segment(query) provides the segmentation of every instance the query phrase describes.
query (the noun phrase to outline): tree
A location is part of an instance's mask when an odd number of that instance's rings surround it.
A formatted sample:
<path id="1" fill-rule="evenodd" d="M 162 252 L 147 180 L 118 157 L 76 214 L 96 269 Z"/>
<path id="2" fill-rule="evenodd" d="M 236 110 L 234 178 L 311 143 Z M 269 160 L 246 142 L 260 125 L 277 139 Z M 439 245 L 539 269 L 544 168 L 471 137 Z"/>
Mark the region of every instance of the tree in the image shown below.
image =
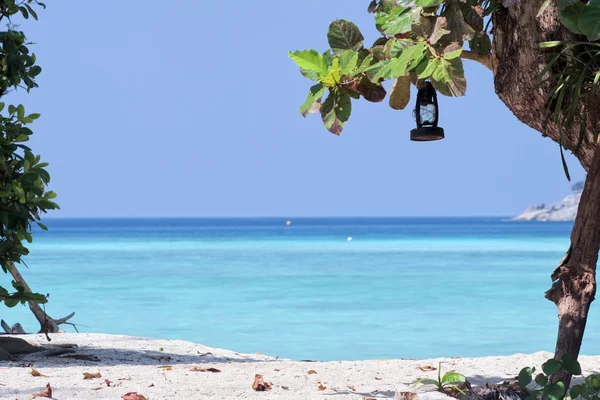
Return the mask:
<path id="1" fill-rule="evenodd" d="M 36 224 L 42 229 L 47 229 L 41 221 L 41 215 L 47 211 L 60 208 L 53 200 L 57 194 L 46 189 L 51 177 L 46 169 L 48 165 L 25 144 L 30 138 L 33 132 L 28 126 L 41 116 L 36 113 L 27 114 L 23 105 L 9 105 L 0 101 L 0 266 L 5 273 L 9 273 L 13 276 L 12 287 L 16 290 L 11 293 L 5 287 L 0 287 L 0 301 L 9 307 L 27 303 L 40 323 L 42 332 L 58 332 L 58 323 L 65 323 L 68 317 L 57 321 L 49 317 L 38 305 L 48 302 L 46 296 L 32 292 L 14 264 L 23 263 L 23 259 L 29 252 L 24 242 L 32 243 L 32 224 Z M 29 50 L 30 43 L 23 32 L 18 30 L 13 20 L 19 16 L 25 19 L 38 19 L 34 6 L 45 8 L 45 4 L 37 0 L 0 0 L 0 21 L 7 22 L 7 29 L 0 32 L 0 98 L 3 98 L 14 90 L 23 89 L 29 93 L 31 89 L 38 87 L 36 79 L 42 70 L 36 63 L 36 55 Z M 11 330 L 3 323 L 5 330 Z"/>
<path id="2" fill-rule="evenodd" d="M 290 54 L 304 76 L 316 82 L 300 110 L 302 114 L 320 113 L 326 128 L 338 136 L 351 115 L 352 99 L 362 98 L 374 102 L 382 102 L 387 94 L 381 83 L 386 80 L 395 81 L 388 99 L 392 108 L 402 110 L 410 103 L 410 84 L 417 86 L 429 80 L 441 94 L 449 96 L 466 95 L 467 81 L 464 75 L 463 59 L 472 60 L 480 63 L 492 71 L 497 95 L 518 119 L 559 144 L 565 172 L 569 176 L 562 149 L 571 151 L 578 159 L 588 174 L 571 237 L 571 245 L 566 255 L 552 275 L 552 286 L 545 296 L 557 305 L 559 321 L 555 358 L 560 359 L 566 354 L 578 358 L 590 306 L 596 294 L 595 274 L 600 241 L 600 151 L 596 151 L 600 129 L 600 36 L 600 0 L 372 0 L 367 10 L 374 15 L 377 28 L 382 35 L 370 48 L 364 48 L 364 38 L 358 27 L 349 21 L 336 20 L 329 27 L 328 38 L 331 49 L 323 53 L 313 50 L 297 51 Z M 565 373 L 556 377 L 569 385 L 571 376 Z"/>

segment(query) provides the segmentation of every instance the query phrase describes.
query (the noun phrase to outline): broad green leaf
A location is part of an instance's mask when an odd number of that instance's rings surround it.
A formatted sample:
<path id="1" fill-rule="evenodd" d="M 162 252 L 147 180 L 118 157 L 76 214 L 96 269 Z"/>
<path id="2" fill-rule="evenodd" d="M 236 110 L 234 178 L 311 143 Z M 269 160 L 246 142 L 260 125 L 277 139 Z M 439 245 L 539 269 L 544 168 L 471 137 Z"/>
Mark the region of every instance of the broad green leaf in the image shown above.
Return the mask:
<path id="1" fill-rule="evenodd" d="M 384 80 L 388 80 L 393 78 L 392 69 L 394 60 L 384 60 L 373 65 L 366 70 L 367 76 L 373 81 L 378 81 L 383 78 Z"/>
<path id="2" fill-rule="evenodd" d="M 382 32 L 388 35 L 393 35 L 410 32 L 412 28 L 412 23 L 413 13 L 410 12 L 410 9 L 399 6 L 395 6 L 389 14 L 380 12 L 376 14 L 376 20 L 377 28 Z"/>
<path id="3" fill-rule="evenodd" d="M 403 76 L 397 78 L 394 84 L 390 93 L 389 103 L 391 108 L 395 110 L 404 110 L 410 101 L 410 78 L 407 76 Z"/>
<path id="4" fill-rule="evenodd" d="M 588 4 L 584 6 L 582 10 L 579 18 L 579 22 L 578 26 L 582 33 L 586 35 L 590 41 L 600 40 L 600 1 L 590 0 Z"/>
<path id="5" fill-rule="evenodd" d="M 550 359 L 543 364 L 542 367 L 543 372 L 548 375 L 553 375 L 560 371 L 561 367 L 563 366 L 561 361 L 553 359 Z"/>
<path id="6" fill-rule="evenodd" d="M 561 8 L 559 12 L 559 17 L 562 24 L 568 29 L 574 33 L 579 34 L 583 33 L 579 27 L 581 13 L 586 6 L 582 3 L 578 1 L 573 3 L 567 7 Z"/>
<path id="7" fill-rule="evenodd" d="M 332 90 L 322 106 L 321 111 L 322 119 L 327 129 L 333 134 L 340 135 L 343 129 L 345 122 L 349 119 L 351 112 L 351 97 L 347 94 L 341 94 L 339 90 Z"/>
<path id="8" fill-rule="evenodd" d="M 356 67 L 358 63 L 358 59 L 359 57 L 358 52 L 352 50 L 348 50 L 343 53 L 339 56 L 341 71 L 342 75 L 346 76 L 351 75 L 352 72 Z"/>
<path id="9" fill-rule="evenodd" d="M 549 400 L 562 400 L 566 392 L 566 390 L 565 386 L 563 382 L 557 382 L 556 384 L 552 385 L 548 385 L 544 388 L 543 393 L 544 397 Z"/>
<path id="10" fill-rule="evenodd" d="M 545 374 L 541 373 L 537 375 L 535 379 L 535 383 L 540 386 L 545 386 L 548 382 L 548 378 Z"/>
<path id="11" fill-rule="evenodd" d="M 426 58 L 417 66 L 416 71 L 418 79 L 425 79 L 430 77 L 433 73 L 440 65 L 440 58 Z"/>
<path id="12" fill-rule="evenodd" d="M 310 88 L 310 90 L 306 100 L 304 104 L 300 108 L 300 112 L 305 118 L 309 113 L 314 104 L 320 101 L 322 97 L 325 93 L 327 89 L 320 83 Z"/>
<path id="13" fill-rule="evenodd" d="M 574 375 L 580 375 L 582 374 L 582 370 L 579 362 L 572 356 L 568 354 L 566 354 L 562 356 L 563 368 L 568 372 Z"/>
<path id="14" fill-rule="evenodd" d="M 20 303 L 18 299 L 8 298 L 10 299 L 5 299 L 5 305 L 9 308 L 13 308 Z"/>
<path id="15" fill-rule="evenodd" d="M 419 43 L 405 49 L 397 59 L 392 60 L 392 74 L 397 77 L 406 75 L 409 71 L 417 67 L 417 66 L 422 60 L 424 58 L 427 47 L 426 43 Z"/>
<path id="16" fill-rule="evenodd" d="M 18 104 L 20 105 L 17 108 L 17 116 L 19 120 L 22 120 L 25 116 L 25 109 L 23 105 L 22 104 Z"/>
<path id="17" fill-rule="evenodd" d="M 429 40 L 430 44 L 435 44 L 446 35 L 450 33 L 450 31 L 446 29 L 448 25 L 447 23 L 447 19 L 444 17 L 439 17 L 436 19 L 436 23 L 433 32 L 430 37 Z"/>
<path id="18" fill-rule="evenodd" d="M 582 386 L 580 385 L 575 385 L 571 387 L 570 392 L 570 396 L 573 398 L 571 399 L 575 399 L 581 395 L 582 391 Z"/>
<path id="19" fill-rule="evenodd" d="M 526 367 L 521 370 L 518 376 L 518 380 L 520 388 L 524 388 L 532 382 L 532 378 L 533 370 L 531 367 Z"/>
<path id="20" fill-rule="evenodd" d="M 444 0 L 415 0 L 415 4 L 420 7 L 426 8 L 427 7 L 431 7 L 438 6 L 444 2 Z"/>
<path id="21" fill-rule="evenodd" d="M 442 382 L 443 384 L 462 383 L 466 381 L 466 377 L 463 375 L 459 373 L 452 371 L 450 371 L 443 375 Z"/>
<path id="22" fill-rule="evenodd" d="M 328 87 L 333 87 L 337 85 L 341 80 L 341 72 L 340 61 L 337 57 L 333 61 L 332 65 L 329 69 L 328 74 L 319 81 Z"/>
<path id="23" fill-rule="evenodd" d="M 439 65 L 433 73 L 431 79 L 433 86 L 443 95 L 454 97 L 464 96 L 466 94 L 467 84 L 464 74 L 462 59 L 458 58 L 449 60 L 441 59 Z"/>
<path id="24" fill-rule="evenodd" d="M 4 110 L 5 106 L 5 103 L 4 102 L 0 102 L 0 112 Z"/>
<path id="25" fill-rule="evenodd" d="M 364 37 L 357 26 L 352 22 L 345 20 L 335 20 L 329 27 L 328 34 L 327 36 L 330 47 L 335 51 L 351 50 L 358 51 L 363 48 Z"/>
<path id="26" fill-rule="evenodd" d="M 324 77 L 328 74 L 328 65 L 325 57 L 321 54 L 314 50 L 306 50 L 304 51 L 297 51 L 294 53 L 289 52 L 289 57 L 303 70 L 309 73 L 314 73 L 309 76 L 310 79 L 317 80 Z"/>
<path id="27" fill-rule="evenodd" d="M 460 44 L 456 43 L 452 43 L 444 49 L 443 56 L 443 58 L 447 60 L 451 60 L 460 57 L 463 51 L 463 48 Z"/>

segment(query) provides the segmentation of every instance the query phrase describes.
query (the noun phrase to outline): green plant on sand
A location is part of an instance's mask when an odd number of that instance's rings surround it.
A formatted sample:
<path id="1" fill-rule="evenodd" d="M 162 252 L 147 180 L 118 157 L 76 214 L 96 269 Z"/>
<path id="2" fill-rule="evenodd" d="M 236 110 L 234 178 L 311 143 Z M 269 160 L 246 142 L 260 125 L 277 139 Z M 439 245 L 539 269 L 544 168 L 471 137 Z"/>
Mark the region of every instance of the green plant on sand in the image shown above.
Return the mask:
<path id="1" fill-rule="evenodd" d="M 459 384 L 464 384 L 466 381 L 466 377 L 463 375 L 452 370 L 447 372 L 442 376 L 441 371 L 441 363 L 439 363 L 438 370 L 438 375 L 437 379 L 427 378 L 423 378 L 416 381 L 415 385 L 428 386 L 432 385 L 436 387 L 436 390 L 443 393 L 449 390 L 454 390 L 462 394 L 465 394 L 463 390 L 459 387 Z"/>

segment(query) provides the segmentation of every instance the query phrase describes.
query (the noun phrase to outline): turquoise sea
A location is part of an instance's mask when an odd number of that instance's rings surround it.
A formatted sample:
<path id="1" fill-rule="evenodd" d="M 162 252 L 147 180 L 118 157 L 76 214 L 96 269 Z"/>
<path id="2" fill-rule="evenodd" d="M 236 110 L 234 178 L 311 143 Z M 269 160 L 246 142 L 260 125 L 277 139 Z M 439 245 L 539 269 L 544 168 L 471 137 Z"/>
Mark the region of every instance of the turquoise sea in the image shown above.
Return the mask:
<path id="1" fill-rule="evenodd" d="M 555 305 L 544 299 L 543 292 L 551 286 L 549 276 L 567 249 L 571 223 L 509 222 L 499 218 L 294 218 L 290 227 L 283 218 L 261 219 L 49 219 L 50 231 L 38 233 L 22 271 L 35 291 L 51 294 L 47 312 L 59 318 L 75 310 L 80 332 L 98 332 L 188 340 L 235 351 L 276 355 L 286 358 L 320 360 L 406 358 L 501 355 L 544 350 L 553 351 L 557 321 Z M 593 305 L 583 353 L 600 354 L 600 315 Z M 21 321 L 28 330 L 38 329 L 25 306 L 10 310 L 3 309 L 1 317 L 11 324 Z"/>

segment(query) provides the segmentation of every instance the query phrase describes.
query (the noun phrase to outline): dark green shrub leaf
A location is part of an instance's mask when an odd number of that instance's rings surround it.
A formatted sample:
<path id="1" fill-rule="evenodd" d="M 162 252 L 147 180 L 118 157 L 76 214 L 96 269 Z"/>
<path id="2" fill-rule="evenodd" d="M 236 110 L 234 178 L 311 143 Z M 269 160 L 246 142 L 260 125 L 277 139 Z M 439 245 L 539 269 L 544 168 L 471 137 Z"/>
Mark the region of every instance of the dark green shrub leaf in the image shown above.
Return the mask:
<path id="1" fill-rule="evenodd" d="M 565 7 L 559 6 L 560 9 L 559 14 L 560 20 L 565 27 L 574 33 L 578 34 L 582 34 L 579 24 L 580 17 L 582 12 L 585 7 L 586 6 L 582 3 L 578 1 L 569 3 L 571 4 Z M 565 1 L 561 0 L 559 4 L 565 3 Z"/>
<path id="2" fill-rule="evenodd" d="M 582 370 L 579 362 L 572 356 L 568 354 L 566 354 L 562 356 L 562 358 L 563 368 L 568 372 L 574 375 L 580 375 L 582 374 Z"/>
<path id="3" fill-rule="evenodd" d="M 327 36 L 330 47 L 335 51 L 351 50 L 358 51 L 363 48 L 364 37 L 357 26 L 352 22 L 345 20 L 335 20 L 329 27 Z"/>
<path id="4" fill-rule="evenodd" d="M 562 367 L 562 362 L 558 360 L 552 359 L 550 359 L 542 365 L 542 369 L 545 374 L 549 375 L 553 375 L 560 371 Z"/>
<path id="5" fill-rule="evenodd" d="M 533 372 L 532 368 L 528 367 L 526 367 L 521 370 L 518 376 L 518 381 L 521 388 L 524 388 L 532 382 L 532 376 Z"/>
<path id="6" fill-rule="evenodd" d="M 549 400 L 562 400 L 566 392 L 566 388 L 562 382 L 559 382 L 554 385 L 549 385 L 544 388 L 543 393 L 544 397 Z"/>
<path id="7" fill-rule="evenodd" d="M 591 0 L 589 3 L 582 8 L 580 13 L 578 26 L 582 33 L 586 35 L 590 41 L 600 40 L 600 1 Z"/>
<path id="8" fill-rule="evenodd" d="M 541 373 L 537 375 L 535 379 L 535 383 L 540 386 L 545 386 L 548 382 L 548 377 L 544 374 Z"/>
<path id="9" fill-rule="evenodd" d="M 570 392 L 570 396 L 574 399 L 575 399 L 581 395 L 582 387 L 581 385 L 575 385 L 571 387 Z"/>

